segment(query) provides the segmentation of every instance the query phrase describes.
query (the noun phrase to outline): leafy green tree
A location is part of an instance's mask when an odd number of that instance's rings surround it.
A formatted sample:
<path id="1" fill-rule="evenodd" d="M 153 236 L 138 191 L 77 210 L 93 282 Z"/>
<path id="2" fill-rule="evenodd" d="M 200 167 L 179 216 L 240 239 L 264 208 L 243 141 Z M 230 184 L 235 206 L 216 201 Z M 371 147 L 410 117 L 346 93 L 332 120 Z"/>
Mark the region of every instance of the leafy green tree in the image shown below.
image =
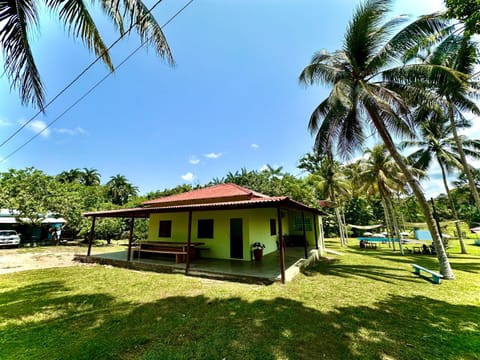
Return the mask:
<path id="1" fill-rule="evenodd" d="M 0 187 L 2 195 L 1 197 L 2 201 L 1 207 L 18 211 L 17 216 L 17 221 L 26 221 L 27 223 L 39 225 L 47 213 L 52 212 L 53 205 L 59 197 L 55 183 L 54 178 L 45 174 L 41 171 L 32 167 L 19 170 L 12 169 L 0 175 Z"/>
<path id="2" fill-rule="evenodd" d="M 368 225 L 372 224 L 376 222 L 372 208 L 371 203 L 364 197 L 353 197 L 345 201 L 344 209 L 345 217 L 347 224 L 363 225 Z M 355 236 L 360 236 L 361 234 L 356 229 L 352 229 Z"/>
<path id="3" fill-rule="evenodd" d="M 458 73 L 444 66 L 426 65 L 411 63 L 399 66 L 399 60 L 428 35 L 435 36 L 444 23 L 434 16 L 423 16 L 397 31 L 398 27 L 405 19 L 399 17 L 383 22 L 392 2 L 388 0 L 367 0 L 357 8 L 348 26 L 342 49 L 331 53 L 323 51 L 314 55 L 310 65 L 304 68 L 300 76 L 300 82 L 309 85 L 320 83 L 332 86 L 332 90 L 326 99 L 317 106 L 310 119 L 309 129 L 316 134 L 315 144 L 317 152 L 321 153 L 331 148 L 334 140 L 338 153 L 346 157 L 350 156 L 361 147 L 366 138 L 364 133 L 366 126 L 372 125 L 402 172 L 420 204 L 437 250 L 440 271 L 446 279 L 455 279 L 452 270 L 428 203 L 418 181 L 394 143 L 392 134 L 413 138 L 414 126 L 409 115 L 411 106 L 421 101 L 435 103 L 435 96 L 418 85 L 421 81 L 433 84 L 440 78 L 447 78 L 452 82 L 461 77 Z"/>
<path id="4" fill-rule="evenodd" d="M 23 104 L 32 104 L 43 110 L 45 101 L 44 88 L 34 57 L 31 45 L 31 35 L 36 33 L 40 19 L 40 8 L 49 10 L 65 27 L 70 34 L 81 39 L 85 45 L 97 55 L 113 71 L 113 66 L 108 49 L 104 42 L 88 8 L 87 3 L 100 8 L 113 23 L 120 34 L 127 34 L 131 28 L 135 28 L 142 40 L 151 44 L 156 50 L 158 54 L 173 63 L 173 61 L 168 45 L 161 28 L 152 14 L 141 0 L 121 1 L 111 1 L 107 0 L 95 1 L 77 0 L 73 1 L 55 0 L 32 0 L 12 1 L 0 1 L 0 46 L 3 50 L 4 68 L 13 88 L 18 90 Z"/>

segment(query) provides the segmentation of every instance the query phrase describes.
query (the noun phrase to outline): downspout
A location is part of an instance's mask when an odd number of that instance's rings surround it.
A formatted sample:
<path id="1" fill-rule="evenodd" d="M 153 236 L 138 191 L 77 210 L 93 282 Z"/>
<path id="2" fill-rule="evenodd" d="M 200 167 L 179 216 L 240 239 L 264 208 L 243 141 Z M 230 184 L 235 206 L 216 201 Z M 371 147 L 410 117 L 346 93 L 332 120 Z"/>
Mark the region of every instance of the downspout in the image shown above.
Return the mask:
<path id="1" fill-rule="evenodd" d="M 87 256 L 90 256 L 91 252 L 91 248 L 93 240 L 95 224 L 96 220 L 96 216 L 93 216 L 92 219 L 92 224 L 90 233 L 89 238 L 89 244 L 87 252 Z"/>

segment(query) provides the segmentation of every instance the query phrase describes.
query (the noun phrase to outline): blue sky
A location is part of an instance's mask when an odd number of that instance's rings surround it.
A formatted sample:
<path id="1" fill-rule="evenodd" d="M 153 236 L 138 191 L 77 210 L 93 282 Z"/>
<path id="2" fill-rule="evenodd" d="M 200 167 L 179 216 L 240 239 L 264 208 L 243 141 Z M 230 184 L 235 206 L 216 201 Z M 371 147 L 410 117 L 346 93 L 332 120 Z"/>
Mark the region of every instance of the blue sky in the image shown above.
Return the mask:
<path id="1" fill-rule="evenodd" d="M 303 88 L 298 83 L 298 75 L 316 50 L 325 49 L 330 51 L 340 48 L 345 28 L 358 1 L 348 0 L 325 1 L 302 0 L 196 0 L 164 29 L 177 65 L 172 68 L 151 50 L 142 49 L 90 94 L 40 136 L 5 161 L 0 161 L 0 171 L 32 166 L 52 175 L 74 168 L 95 168 L 102 174 L 102 184 L 115 174 L 123 174 L 144 193 L 185 183 L 202 184 L 240 169 L 259 170 L 267 164 L 300 176 L 296 166 L 300 157 L 312 149 L 313 139 L 307 129 L 308 118 L 316 105 L 325 97 L 328 89 L 317 87 Z M 37 62 L 50 99 L 89 64 L 94 58 L 79 41 L 72 38 L 48 15 L 42 19 L 40 32 L 32 39 Z M 43 114 L 0 149 L 0 159 L 4 158 L 64 111 L 108 72 L 104 64 L 97 64 Z M 17 93 L 12 91 L 4 75 L 0 81 L 0 143 L 37 112 L 20 104 Z M 401 0 L 396 2 L 394 14 L 407 13 L 415 16 L 442 8 L 442 0 L 422 1 Z M 165 23 L 186 1 L 164 0 L 153 12 L 160 23 Z M 139 39 L 133 35 L 116 46 L 111 52 L 114 64 L 120 63 L 139 43 Z M 107 45 L 117 39 L 111 24 L 101 16 L 97 20 Z M 437 182 L 433 173 L 432 179 L 423 186 L 431 194 L 438 192 Z"/>

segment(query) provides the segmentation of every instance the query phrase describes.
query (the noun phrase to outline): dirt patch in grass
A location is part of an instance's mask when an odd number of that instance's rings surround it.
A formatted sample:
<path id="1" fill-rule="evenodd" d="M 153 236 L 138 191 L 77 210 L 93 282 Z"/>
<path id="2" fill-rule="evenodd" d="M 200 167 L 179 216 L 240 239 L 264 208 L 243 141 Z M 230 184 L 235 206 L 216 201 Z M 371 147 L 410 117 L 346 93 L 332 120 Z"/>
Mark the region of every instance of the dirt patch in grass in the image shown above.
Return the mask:
<path id="1" fill-rule="evenodd" d="M 74 253 L 82 253 L 86 250 L 80 250 L 76 247 L 43 247 L 41 248 L 34 248 L 28 249 L 24 248 L 18 249 L 0 249 L 0 274 L 10 273 L 27 270 L 60 267 L 86 265 L 73 261 Z"/>

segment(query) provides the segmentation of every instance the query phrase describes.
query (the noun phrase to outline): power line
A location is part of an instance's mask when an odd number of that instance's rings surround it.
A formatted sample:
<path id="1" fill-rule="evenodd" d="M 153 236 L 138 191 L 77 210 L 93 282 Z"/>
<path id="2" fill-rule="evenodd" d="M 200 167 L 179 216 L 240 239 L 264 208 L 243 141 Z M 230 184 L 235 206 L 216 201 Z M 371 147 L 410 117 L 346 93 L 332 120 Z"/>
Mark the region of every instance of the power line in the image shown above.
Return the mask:
<path id="1" fill-rule="evenodd" d="M 4 162 L 31 142 L 39 136 L 67 113 L 91 93 L 95 89 L 109 77 L 113 74 L 113 72 L 109 72 L 71 105 L 64 111 L 53 120 L 45 127 L 5 157 L 0 160 Z M 150 38 L 144 41 L 135 49 L 123 60 L 117 65 L 117 69 L 123 65 L 146 44 L 147 44 Z M 168 19 L 166 23 L 161 26 L 162 30 L 166 26 L 190 5 L 194 0 L 189 0 L 183 7 L 176 12 L 173 16 Z M 25 124 L 15 133 L 17 133 L 27 125 Z M 30 122 L 33 121 L 35 117 L 28 121 Z M 1 143 L 0 147 L 3 145 Z"/>
<path id="2" fill-rule="evenodd" d="M 154 9 L 162 0 L 158 0 L 144 15 L 144 16 L 131 24 L 127 31 L 125 31 L 104 51 L 91 63 L 83 70 L 68 84 L 55 96 L 40 110 L 31 118 L 26 122 L 10 136 L 0 144 L 0 148 L 10 141 L 14 137 L 30 123 L 34 120 L 47 108 L 54 102 L 67 90 L 75 83 L 103 57 L 107 53 L 127 34 L 141 21 L 145 18 L 144 17 L 151 13 Z"/>

